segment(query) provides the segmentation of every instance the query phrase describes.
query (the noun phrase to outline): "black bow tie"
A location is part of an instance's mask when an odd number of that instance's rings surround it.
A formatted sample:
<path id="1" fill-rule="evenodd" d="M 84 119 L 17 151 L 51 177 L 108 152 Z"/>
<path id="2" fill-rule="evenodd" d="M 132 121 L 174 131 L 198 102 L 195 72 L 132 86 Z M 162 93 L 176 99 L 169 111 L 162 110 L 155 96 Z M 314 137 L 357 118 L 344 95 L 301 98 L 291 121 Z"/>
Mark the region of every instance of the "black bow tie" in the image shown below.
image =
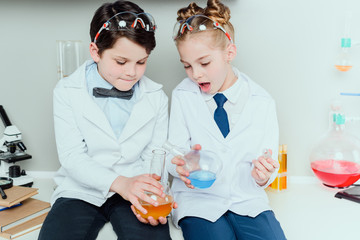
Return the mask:
<path id="1" fill-rule="evenodd" d="M 111 97 L 124 99 L 128 100 L 132 98 L 134 90 L 132 89 L 131 89 L 127 91 L 121 91 L 117 89 L 114 86 L 112 89 L 108 89 L 96 87 L 94 88 L 93 89 L 93 95 L 96 97 L 102 98 Z"/>

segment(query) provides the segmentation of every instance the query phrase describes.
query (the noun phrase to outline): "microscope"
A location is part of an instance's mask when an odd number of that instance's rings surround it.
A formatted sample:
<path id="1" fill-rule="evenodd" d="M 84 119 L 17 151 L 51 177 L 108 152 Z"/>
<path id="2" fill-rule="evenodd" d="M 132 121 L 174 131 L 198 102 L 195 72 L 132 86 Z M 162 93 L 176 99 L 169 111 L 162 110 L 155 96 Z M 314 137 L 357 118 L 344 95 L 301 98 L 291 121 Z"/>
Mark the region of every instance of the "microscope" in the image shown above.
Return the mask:
<path id="1" fill-rule="evenodd" d="M 4 131 L 3 136 L 0 140 L 0 177 L 9 177 L 13 179 L 13 183 L 14 185 L 31 187 L 33 183 L 33 178 L 29 177 L 24 170 L 21 171 L 19 165 L 15 164 L 16 162 L 25 160 L 33 158 L 32 156 L 26 153 L 26 148 L 22 140 L 22 134 L 16 126 L 11 123 L 2 105 L 0 105 L 0 116 L 2 120 L 5 127 Z"/>

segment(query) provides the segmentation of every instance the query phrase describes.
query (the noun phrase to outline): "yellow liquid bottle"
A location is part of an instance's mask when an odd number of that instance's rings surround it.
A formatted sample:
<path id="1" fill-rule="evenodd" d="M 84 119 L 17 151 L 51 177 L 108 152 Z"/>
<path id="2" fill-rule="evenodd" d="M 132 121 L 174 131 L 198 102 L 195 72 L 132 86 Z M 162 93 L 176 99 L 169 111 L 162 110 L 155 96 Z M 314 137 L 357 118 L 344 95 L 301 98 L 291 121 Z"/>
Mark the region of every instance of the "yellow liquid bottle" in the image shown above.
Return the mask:
<path id="1" fill-rule="evenodd" d="M 275 180 L 271 183 L 270 188 L 273 189 L 277 191 L 281 191 L 287 189 L 287 145 L 284 144 L 279 146 L 279 150 L 278 159 L 280 166 L 278 173 L 278 175 Z"/>
<path id="2" fill-rule="evenodd" d="M 287 145 L 283 144 L 285 145 L 282 145 L 282 150 L 280 166 L 281 172 L 279 175 L 280 181 L 279 179 L 280 185 L 280 191 L 283 190 L 287 189 Z"/>

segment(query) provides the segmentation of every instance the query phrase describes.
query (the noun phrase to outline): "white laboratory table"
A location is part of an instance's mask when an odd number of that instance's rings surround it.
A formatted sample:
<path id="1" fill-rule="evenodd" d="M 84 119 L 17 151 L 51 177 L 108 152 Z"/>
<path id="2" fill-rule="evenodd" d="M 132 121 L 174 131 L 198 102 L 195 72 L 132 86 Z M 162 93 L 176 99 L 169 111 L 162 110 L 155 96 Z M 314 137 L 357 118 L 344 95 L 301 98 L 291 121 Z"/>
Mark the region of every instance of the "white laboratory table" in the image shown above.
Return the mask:
<path id="1" fill-rule="evenodd" d="M 360 239 L 360 204 L 347 200 L 333 197 L 340 190 L 326 187 L 324 186 L 316 180 L 309 183 L 295 183 L 289 182 L 288 189 L 282 192 L 268 192 L 271 207 L 274 209 L 275 214 L 281 225 L 286 235 L 289 240 L 337 240 L 342 239 L 346 240 L 355 239 Z"/>
<path id="2" fill-rule="evenodd" d="M 285 233 L 288 240 L 317 240 L 360 239 L 360 204 L 348 200 L 335 198 L 334 196 L 338 189 L 327 188 L 314 179 L 311 181 L 289 181 L 287 190 L 280 192 L 275 192 L 267 191 L 271 206 Z M 53 191 L 54 184 L 51 179 L 34 179 L 34 187 L 39 188 L 39 194 L 34 197 L 48 202 Z M 98 240 L 108 240 L 117 239 L 110 224 L 106 224 L 104 228 L 99 232 Z M 174 240 L 183 240 L 181 231 L 177 229 L 171 223 L 170 228 L 171 235 Z M 39 229 L 16 239 L 21 240 L 36 240 L 39 233 Z"/>

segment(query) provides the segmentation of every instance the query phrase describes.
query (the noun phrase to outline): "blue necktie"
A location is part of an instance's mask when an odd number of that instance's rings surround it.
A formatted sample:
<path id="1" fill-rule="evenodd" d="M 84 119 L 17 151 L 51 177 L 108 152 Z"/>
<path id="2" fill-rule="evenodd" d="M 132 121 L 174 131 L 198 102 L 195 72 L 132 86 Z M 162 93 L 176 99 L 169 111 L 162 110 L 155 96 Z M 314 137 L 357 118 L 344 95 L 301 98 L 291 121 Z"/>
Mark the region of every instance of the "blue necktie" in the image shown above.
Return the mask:
<path id="1" fill-rule="evenodd" d="M 214 113 L 214 119 L 218 126 L 220 130 L 224 137 L 225 139 L 228 134 L 230 130 L 229 131 L 229 126 L 227 114 L 223 106 L 227 99 L 223 94 L 219 93 L 218 93 L 213 97 L 218 107 L 217 108 Z"/>

